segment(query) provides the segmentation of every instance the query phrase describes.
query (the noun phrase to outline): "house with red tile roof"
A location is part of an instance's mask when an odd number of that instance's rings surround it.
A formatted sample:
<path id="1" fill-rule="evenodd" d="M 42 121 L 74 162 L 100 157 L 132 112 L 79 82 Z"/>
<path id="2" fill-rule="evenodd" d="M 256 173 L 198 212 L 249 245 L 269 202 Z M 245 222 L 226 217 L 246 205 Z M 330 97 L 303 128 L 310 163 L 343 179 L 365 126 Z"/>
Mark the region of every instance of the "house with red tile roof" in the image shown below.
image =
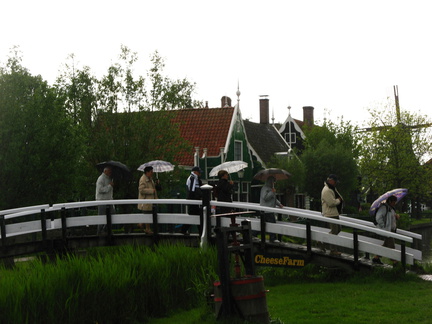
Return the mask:
<path id="1" fill-rule="evenodd" d="M 178 125 L 181 137 L 190 144 L 190 150 L 180 152 L 176 157 L 178 165 L 186 169 L 190 169 L 194 166 L 198 166 L 203 170 L 202 179 L 210 183 L 219 180 L 215 177 L 209 177 L 210 171 L 216 166 L 224 162 L 229 161 L 240 160 L 248 163 L 248 166 L 240 176 L 236 173 L 229 175 L 233 181 L 237 182 L 237 190 L 234 196 L 242 196 L 242 201 L 248 201 L 250 187 L 250 183 L 254 174 L 259 170 L 260 164 L 255 162 L 246 136 L 245 128 L 238 103 L 232 107 L 231 98 L 223 96 L 221 100 L 221 107 L 217 108 L 208 108 L 208 107 L 196 109 L 185 109 L 173 111 L 172 123 Z M 242 191 L 238 188 L 241 185 Z"/>

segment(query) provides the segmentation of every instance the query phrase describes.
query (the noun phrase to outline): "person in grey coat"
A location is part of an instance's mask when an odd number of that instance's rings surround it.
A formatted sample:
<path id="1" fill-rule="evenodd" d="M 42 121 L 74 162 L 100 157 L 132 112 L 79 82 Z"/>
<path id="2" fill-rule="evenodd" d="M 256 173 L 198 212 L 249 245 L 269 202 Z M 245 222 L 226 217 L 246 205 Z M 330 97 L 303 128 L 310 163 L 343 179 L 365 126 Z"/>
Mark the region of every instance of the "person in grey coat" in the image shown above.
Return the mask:
<path id="1" fill-rule="evenodd" d="M 283 208 L 284 207 L 276 197 L 276 189 L 273 187 L 276 181 L 276 177 L 271 176 L 267 178 L 265 185 L 262 188 L 260 194 L 260 206 L 270 207 L 274 207 L 279 206 L 277 207 Z M 276 218 L 274 213 L 263 213 L 266 222 L 276 223 Z M 270 233 L 270 241 L 272 242 L 279 243 L 279 240 L 276 239 L 276 234 Z"/>
<path id="2" fill-rule="evenodd" d="M 395 208 L 397 201 L 397 196 L 390 196 L 378 209 L 376 213 L 376 217 L 377 227 L 383 230 L 389 231 L 395 233 L 397 228 L 397 221 L 400 217 L 400 215 L 396 213 Z M 394 238 L 390 237 L 386 237 L 383 246 L 393 249 L 395 248 L 395 243 Z M 380 259 L 380 256 L 376 255 L 372 260 L 373 263 L 378 264 L 383 264 Z M 394 260 L 393 262 L 395 265 L 396 263 Z"/>
<path id="3" fill-rule="evenodd" d="M 106 166 L 100 176 L 99 176 L 97 180 L 96 185 L 95 200 L 113 200 L 113 189 L 114 185 L 112 177 L 112 167 Z M 98 215 L 106 215 L 106 209 L 108 208 L 110 209 L 111 215 L 115 214 L 115 210 L 114 205 L 111 204 L 107 205 L 98 205 Z M 106 225 L 97 225 L 97 234 L 99 234 L 105 230 Z"/>

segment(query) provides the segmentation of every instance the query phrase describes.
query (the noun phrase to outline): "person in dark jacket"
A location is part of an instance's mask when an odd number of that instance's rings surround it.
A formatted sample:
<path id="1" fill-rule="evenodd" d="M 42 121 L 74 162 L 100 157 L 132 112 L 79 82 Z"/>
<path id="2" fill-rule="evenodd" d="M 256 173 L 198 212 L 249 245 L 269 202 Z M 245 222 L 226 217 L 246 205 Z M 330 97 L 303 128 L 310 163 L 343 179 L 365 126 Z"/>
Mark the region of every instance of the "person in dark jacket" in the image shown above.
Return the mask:
<path id="1" fill-rule="evenodd" d="M 202 200 L 202 193 L 201 189 L 202 183 L 200 176 L 202 171 L 198 166 L 192 168 L 191 173 L 186 182 L 188 193 L 187 199 L 194 200 Z M 200 215 L 200 205 L 188 205 L 188 215 Z M 181 232 L 182 234 L 187 235 L 189 234 L 190 224 L 182 225 Z"/>
<path id="2" fill-rule="evenodd" d="M 215 193 L 217 201 L 226 202 L 232 202 L 233 182 L 232 180 L 229 180 L 229 175 L 227 171 L 226 170 L 222 170 L 218 172 L 218 176 L 219 180 L 215 187 Z M 233 211 L 233 208 L 229 207 L 217 207 L 217 214 L 222 214 L 229 213 Z"/>

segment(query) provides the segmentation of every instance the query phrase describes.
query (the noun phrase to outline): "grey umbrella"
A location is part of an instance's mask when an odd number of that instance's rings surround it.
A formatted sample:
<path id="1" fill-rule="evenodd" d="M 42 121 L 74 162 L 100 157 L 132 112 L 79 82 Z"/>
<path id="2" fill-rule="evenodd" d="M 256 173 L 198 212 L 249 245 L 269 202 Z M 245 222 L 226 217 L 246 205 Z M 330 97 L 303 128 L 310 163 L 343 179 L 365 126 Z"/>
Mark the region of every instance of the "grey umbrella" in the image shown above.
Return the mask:
<path id="1" fill-rule="evenodd" d="M 265 169 L 258 172 L 254 177 L 254 179 L 258 180 L 263 181 L 267 180 L 268 177 L 272 176 L 277 180 L 284 180 L 288 179 L 291 175 L 290 173 L 282 169 L 274 168 L 268 168 L 270 169 Z"/>

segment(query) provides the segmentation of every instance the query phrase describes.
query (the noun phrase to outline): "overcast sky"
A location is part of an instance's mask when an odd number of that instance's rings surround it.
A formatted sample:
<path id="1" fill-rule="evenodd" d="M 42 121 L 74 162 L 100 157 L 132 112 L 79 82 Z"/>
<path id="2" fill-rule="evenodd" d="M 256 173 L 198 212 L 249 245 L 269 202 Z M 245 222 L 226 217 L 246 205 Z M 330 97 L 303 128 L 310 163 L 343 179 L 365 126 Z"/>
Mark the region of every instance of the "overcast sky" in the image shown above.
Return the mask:
<path id="1" fill-rule="evenodd" d="M 97 0 L 43 0 L 33 1 L 14 0 L 0 2 L 0 62 L 5 62 L 12 46 L 19 45 L 23 55 L 23 64 L 33 74 L 39 74 L 52 84 L 70 53 L 74 53 L 79 66 L 88 65 L 98 77 L 106 72 L 109 65 L 116 60 L 122 44 L 139 54 L 143 75 L 150 66 L 149 57 L 156 49 L 165 60 L 166 66 L 165 72 L 172 80 L 185 78 L 197 84 L 195 99 L 209 102 L 209 107 L 219 107 L 221 96 L 229 96 L 236 103 L 237 84 L 241 88 L 240 105 L 243 117 L 259 122 L 259 95 L 268 95 L 276 122 L 284 122 L 290 105 L 293 118 L 303 119 L 302 106 L 315 106 L 315 120 L 343 118 L 360 124 L 369 117 L 365 107 L 380 106 L 389 97 L 393 98 L 393 85 L 398 85 L 401 109 L 430 115 L 431 107 L 430 94 L 432 87 L 432 47 L 429 40 L 432 27 L 430 1 L 368 0 L 359 1 L 305 0 L 266 1 L 144 0 L 101 1 Z"/>

